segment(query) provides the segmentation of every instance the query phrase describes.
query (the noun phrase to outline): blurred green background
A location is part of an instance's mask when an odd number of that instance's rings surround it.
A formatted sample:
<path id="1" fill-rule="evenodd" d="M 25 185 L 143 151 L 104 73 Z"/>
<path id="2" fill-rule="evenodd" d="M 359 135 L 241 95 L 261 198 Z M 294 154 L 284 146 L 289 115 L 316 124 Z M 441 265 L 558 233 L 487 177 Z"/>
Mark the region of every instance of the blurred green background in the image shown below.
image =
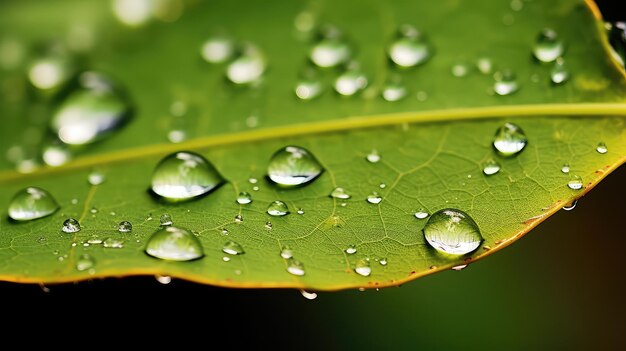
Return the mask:
<path id="1" fill-rule="evenodd" d="M 444 272 L 413 281 L 400 287 L 380 290 L 322 293 L 314 300 L 307 300 L 296 290 L 242 290 L 218 288 L 176 280 L 165 286 L 150 277 L 117 278 L 44 287 L 1 282 L 0 295 L 7 306 L 2 316 L 15 328 L 21 328 L 20 318 L 52 327 L 63 319 L 58 327 L 92 331 L 94 336 L 115 331 L 122 336 L 130 327 L 153 328 L 152 339 L 194 336 L 211 348 L 215 340 L 250 349 L 342 350 L 346 349 L 411 350 L 489 349 L 510 350 L 565 349 L 576 350 L 625 348 L 623 336 L 626 329 L 626 278 L 621 249 L 626 247 L 624 212 L 626 208 L 626 167 L 622 166 L 581 199 L 573 211 L 560 211 L 513 245 L 461 271 Z M 619 2 L 600 1 L 607 19 L 620 20 Z M 170 333 L 176 329 L 187 330 L 190 334 Z"/>

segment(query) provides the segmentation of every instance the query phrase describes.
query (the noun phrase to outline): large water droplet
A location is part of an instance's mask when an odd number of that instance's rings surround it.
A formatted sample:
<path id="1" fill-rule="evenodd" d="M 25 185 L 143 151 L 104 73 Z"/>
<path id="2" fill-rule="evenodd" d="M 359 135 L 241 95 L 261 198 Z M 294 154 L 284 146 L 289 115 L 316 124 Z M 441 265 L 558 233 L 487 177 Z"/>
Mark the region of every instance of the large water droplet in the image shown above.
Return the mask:
<path id="1" fill-rule="evenodd" d="M 91 143 L 109 135 L 124 125 L 129 119 L 131 115 L 131 108 L 130 103 L 117 84 L 109 77 L 97 72 L 85 72 L 78 77 L 78 86 L 68 95 L 63 99 L 54 112 L 50 124 L 51 128 L 58 136 L 60 140 L 67 144 L 80 145 Z"/>
<path id="2" fill-rule="evenodd" d="M 327 68 L 336 67 L 348 61 L 351 56 L 351 50 L 348 44 L 339 38 L 325 38 L 316 43 L 312 48 L 309 56 L 311 61 L 317 66 L 323 68 Z"/>
<path id="3" fill-rule="evenodd" d="M 362 276 L 366 277 L 370 275 L 371 274 L 371 270 L 370 263 L 369 259 L 360 259 L 356 264 L 354 270 L 356 273 Z"/>
<path id="4" fill-rule="evenodd" d="M 298 276 L 302 276 L 305 275 L 305 271 L 304 264 L 297 260 L 293 258 L 289 258 L 287 261 L 287 270 L 290 274 Z"/>
<path id="5" fill-rule="evenodd" d="M 277 200 L 270 203 L 267 209 L 267 213 L 272 216 L 283 216 L 289 214 L 289 210 L 287 205 L 282 201 L 278 200 Z"/>
<path id="6" fill-rule="evenodd" d="M 132 231 L 132 224 L 128 221 L 123 221 L 119 223 L 118 227 L 118 231 L 121 233 L 127 233 Z"/>
<path id="7" fill-rule="evenodd" d="M 236 200 L 237 203 L 240 204 L 248 204 L 252 202 L 252 198 L 250 194 L 247 192 L 244 191 L 240 192 Z"/>
<path id="8" fill-rule="evenodd" d="M 537 38 L 532 50 L 534 55 L 539 61 L 546 62 L 550 62 L 554 61 L 563 54 L 564 50 L 564 45 L 562 41 L 558 38 L 558 34 L 553 30 L 549 28 L 546 28 L 541 31 Z"/>
<path id="9" fill-rule="evenodd" d="M 169 155 L 162 159 L 156 167 L 152 177 L 152 189 L 154 193 L 161 196 L 166 199 L 174 201 L 191 199 L 207 193 L 222 184 L 225 181 L 212 164 L 199 154 L 181 151 Z"/>
<path id="10" fill-rule="evenodd" d="M 80 231 L 81 229 L 80 223 L 76 219 L 72 218 L 67 218 L 63 223 L 61 230 L 66 233 L 75 233 Z"/>
<path id="11" fill-rule="evenodd" d="M 581 177 L 577 175 L 573 175 L 569 181 L 567 185 L 570 189 L 575 190 L 579 190 L 583 188 L 583 182 Z"/>
<path id="12" fill-rule="evenodd" d="M 350 195 L 346 192 L 344 188 L 338 187 L 331 192 L 330 197 L 338 199 L 347 199 L 351 198 L 351 195 Z"/>
<path id="13" fill-rule="evenodd" d="M 220 63 L 224 62 L 228 60 L 234 55 L 235 51 L 235 46 L 234 42 L 230 39 L 226 37 L 218 36 L 211 38 L 204 42 L 201 48 L 201 55 L 204 60 L 210 63 Z"/>
<path id="14" fill-rule="evenodd" d="M 204 254 L 202 245 L 198 238 L 192 233 L 186 229 L 168 226 L 170 227 L 163 227 L 157 231 L 148 239 L 145 250 L 148 255 L 165 260 L 178 261 L 188 261 L 201 258 Z"/>
<path id="15" fill-rule="evenodd" d="M 351 69 L 344 72 L 337 77 L 334 83 L 334 87 L 335 91 L 341 95 L 346 96 L 352 96 L 364 89 L 368 83 L 367 77 L 363 73 L 355 69 Z"/>
<path id="16" fill-rule="evenodd" d="M 519 85 L 517 81 L 516 76 L 512 71 L 508 70 L 502 70 L 504 71 L 499 71 L 494 74 L 494 84 L 493 88 L 495 93 L 502 96 L 512 94 L 519 89 Z"/>
<path id="17" fill-rule="evenodd" d="M 550 77 L 552 82 L 556 84 L 560 84 L 568 80 L 569 76 L 569 72 L 565 66 L 565 62 L 562 58 L 558 58 L 554 64 L 554 65 L 550 72 Z"/>
<path id="18" fill-rule="evenodd" d="M 95 260 L 91 255 L 87 254 L 82 254 L 77 258 L 76 263 L 76 269 L 79 271 L 84 271 L 93 269 L 95 266 Z"/>
<path id="19" fill-rule="evenodd" d="M 369 195 L 368 195 L 366 199 L 368 203 L 374 204 L 378 204 L 382 201 L 382 197 L 376 192 L 373 192 Z"/>
<path id="20" fill-rule="evenodd" d="M 599 142 L 596 148 L 596 151 L 601 154 L 604 154 L 608 152 L 608 148 L 606 144 L 603 142 Z"/>
<path id="21" fill-rule="evenodd" d="M 486 175 L 492 175 L 498 173 L 500 170 L 500 165 L 497 161 L 493 160 L 487 160 L 483 165 L 483 173 Z"/>
<path id="22" fill-rule="evenodd" d="M 272 156 L 268 165 L 268 177 L 275 183 L 283 186 L 290 187 L 309 183 L 321 174 L 323 170 L 322 166 L 312 154 L 304 148 L 296 146 L 287 146 L 280 149 Z"/>
<path id="23" fill-rule="evenodd" d="M 266 61 L 262 53 L 256 48 L 252 46 L 249 46 L 245 49 L 243 54 L 228 65 L 226 73 L 227 78 L 233 83 L 240 85 L 255 83 L 259 81 L 266 69 Z"/>
<path id="24" fill-rule="evenodd" d="M 431 55 L 431 49 L 429 44 L 417 30 L 409 26 L 403 26 L 400 30 L 400 36 L 392 43 L 388 49 L 388 53 L 390 60 L 398 66 L 406 68 L 419 65 L 427 61 Z"/>
<path id="25" fill-rule="evenodd" d="M 17 221 L 27 221 L 45 217 L 51 215 L 59 209 L 59 206 L 55 199 L 46 191 L 40 188 L 34 187 L 28 187 L 17 192 L 13 197 L 9 205 L 8 212 L 9 217 Z"/>
<path id="26" fill-rule="evenodd" d="M 432 214 L 424 227 L 423 232 L 426 241 L 434 248 L 444 253 L 462 255 L 476 250 L 480 245 L 483 240 L 478 226 L 470 216 L 461 210 L 447 208 L 440 210 Z"/>
<path id="27" fill-rule="evenodd" d="M 498 153 L 502 156 L 508 157 L 513 156 L 521 152 L 525 147 L 528 140 L 523 130 L 515 124 L 511 123 L 506 123 L 496 131 L 495 137 L 493 142 L 493 146 Z"/>
<path id="28" fill-rule="evenodd" d="M 229 241 L 224 244 L 224 245 L 222 249 L 223 252 L 232 255 L 240 255 L 245 253 L 241 245 L 233 241 Z"/>

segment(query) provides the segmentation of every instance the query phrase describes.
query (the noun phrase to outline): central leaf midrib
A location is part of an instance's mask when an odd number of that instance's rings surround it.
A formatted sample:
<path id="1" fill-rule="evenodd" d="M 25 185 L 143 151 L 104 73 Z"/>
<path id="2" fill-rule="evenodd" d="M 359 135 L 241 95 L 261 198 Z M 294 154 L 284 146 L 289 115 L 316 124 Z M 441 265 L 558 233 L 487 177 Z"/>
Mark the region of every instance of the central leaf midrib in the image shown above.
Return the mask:
<path id="1" fill-rule="evenodd" d="M 27 174 L 20 173 L 14 170 L 0 172 L 0 182 L 7 182 L 32 177 L 102 165 L 155 156 L 182 150 L 196 150 L 216 146 L 308 135 L 378 127 L 385 127 L 410 123 L 441 122 L 460 120 L 499 118 L 560 116 L 577 117 L 608 116 L 626 116 L 626 103 L 577 103 L 573 104 L 553 104 L 519 105 L 440 110 L 359 116 L 351 116 L 340 119 L 322 121 L 250 130 L 233 133 L 210 135 L 175 144 L 153 144 L 146 146 L 120 150 L 80 158 L 59 167 L 49 167 Z"/>

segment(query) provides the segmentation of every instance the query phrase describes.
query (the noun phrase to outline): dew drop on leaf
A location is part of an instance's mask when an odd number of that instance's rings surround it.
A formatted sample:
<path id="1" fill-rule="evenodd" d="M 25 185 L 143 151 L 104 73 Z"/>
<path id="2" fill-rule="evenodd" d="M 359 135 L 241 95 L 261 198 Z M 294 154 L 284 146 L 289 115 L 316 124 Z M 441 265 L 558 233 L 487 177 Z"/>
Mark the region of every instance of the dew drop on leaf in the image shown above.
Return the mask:
<path id="1" fill-rule="evenodd" d="M 561 172 L 567 174 L 570 172 L 570 165 L 566 163 L 566 164 L 563 165 L 561 169 Z"/>
<path id="2" fill-rule="evenodd" d="M 465 264 L 460 264 L 462 265 L 457 265 L 452 267 L 451 269 L 455 271 L 460 271 L 464 269 L 469 265 Z"/>
<path id="3" fill-rule="evenodd" d="M 533 47 L 532 51 L 534 55 L 539 61 L 544 62 L 552 62 L 562 55 L 564 51 L 564 45 L 558 36 L 558 35 L 554 29 L 546 28 L 541 31 L 537 37 Z"/>
<path id="4" fill-rule="evenodd" d="M 493 89 L 495 93 L 502 96 L 509 95 L 515 93 L 519 89 L 519 85 L 517 81 L 516 75 L 510 70 L 497 71 L 499 72 L 494 73 L 494 82 Z"/>
<path id="5" fill-rule="evenodd" d="M 222 249 L 223 252 L 228 254 L 231 255 L 240 255 L 245 253 L 241 245 L 233 241 L 227 241 L 224 245 Z"/>
<path id="6" fill-rule="evenodd" d="M 570 203 L 566 204 L 562 209 L 566 211 L 570 211 L 574 209 L 576 207 L 578 200 L 579 199 L 576 199 Z"/>
<path id="7" fill-rule="evenodd" d="M 81 227 L 77 219 L 71 218 L 67 218 L 63 223 L 63 225 L 61 229 L 64 233 L 75 233 L 80 231 Z"/>
<path id="8" fill-rule="evenodd" d="M 97 171 L 92 171 L 88 176 L 88 183 L 91 185 L 99 185 L 103 183 L 106 179 L 105 175 Z"/>
<path id="9" fill-rule="evenodd" d="M 314 45 L 311 50 L 309 56 L 312 63 L 321 68 L 329 68 L 336 67 L 347 62 L 351 57 L 351 50 L 348 44 L 340 38 L 323 38 Z"/>
<path id="10" fill-rule="evenodd" d="M 102 243 L 104 248 L 117 248 L 115 249 L 123 248 L 124 241 L 119 239 L 113 238 L 106 238 Z"/>
<path id="11" fill-rule="evenodd" d="M 604 154 L 608 152 L 608 148 L 604 142 L 599 142 L 596 148 L 596 151 L 601 154 Z"/>
<path id="12" fill-rule="evenodd" d="M 290 247 L 285 245 L 286 246 L 283 246 L 280 252 L 280 256 L 284 259 L 289 259 L 293 257 L 293 251 Z"/>
<path id="13" fill-rule="evenodd" d="M 350 245 L 344 250 L 345 252 L 346 253 L 350 255 L 355 254 L 357 251 L 357 249 L 355 245 Z"/>
<path id="14" fill-rule="evenodd" d="M 372 193 L 368 195 L 366 199 L 368 203 L 373 204 L 378 204 L 382 201 L 382 197 L 376 192 L 372 192 Z"/>
<path id="15" fill-rule="evenodd" d="M 343 96 L 352 96 L 359 92 L 367 87 L 368 81 L 367 77 L 360 71 L 355 69 L 349 69 L 344 72 L 337 77 L 334 83 L 334 88 L 336 92 Z"/>
<path id="16" fill-rule="evenodd" d="M 28 187 L 17 192 L 13 197 L 9 205 L 8 212 L 10 218 L 17 221 L 27 221 L 45 217 L 51 215 L 59 209 L 59 205 L 49 192 L 43 189 L 35 187 Z"/>
<path id="17" fill-rule="evenodd" d="M 367 156 L 366 154 L 366 160 L 371 163 L 377 163 L 381 160 L 381 156 L 380 155 L 376 150 L 372 150 Z"/>
<path id="18" fill-rule="evenodd" d="M 419 31 L 412 27 L 407 25 L 405 25 L 400 28 L 398 37 L 392 42 L 388 49 L 389 59 L 398 66 L 403 68 L 414 67 L 427 61 L 431 56 L 431 49 L 429 43 L 424 38 Z"/>
<path id="19" fill-rule="evenodd" d="M 161 215 L 159 221 L 161 226 L 170 226 L 174 223 L 173 222 L 171 215 L 167 213 L 165 213 Z"/>
<path id="20" fill-rule="evenodd" d="M 308 184 L 316 178 L 323 172 L 323 168 L 317 159 L 307 150 L 298 146 L 287 146 L 280 149 L 273 154 L 269 162 L 267 170 L 268 178 L 276 184 L 287 187 L 291 187 L 299 185 Z"/>
<path id="21" fill-rule="evenodd" d="M 413 215 L 418 219 L 424 219 L 428 217 L 429 215 L 429 213 L 424 211 L 418 211 Z"/>
<path id="22" fill-rule="evenodd" d="M 284 216 L 290 213 L 287 205 L 282 201 L 278 200 L 277 200 L 270 203 L 267 209 L 267 213 L 272 216 Z"/>
<path id="23" fill-rule="evenodd" d="M 568 183 L 567 184 L 568 188 L 572 189 L 573 190 L 579 190 L 583 188 L 583 183 L 582 178 L 578 175 L 572 175 Z"/>
<path id="24" fill-rule="evenodd" d="M 304 264 L 297 260 L 292 257 L 292 258 L 287 259 L 287 270 L 290 274 L 298 276 L 302 276 L 305 275 L 305 271 Z"/>
<path id="25" fill-rule="evenodd" d="M 563 83 L 569 79 L 569 72 L 565 65 L 565 61 L 561 58 L 557 58 L 555 63 L 550 72 L 550 77 L 551 81 L 555 84 L 559 84 Z"/>
<path id="26" fill-rule="evenodd" d="M 263 54 L 255 47 L 250 45 L 245 48 L 243 54 L 230 63 L 227 67 L 226 74 L 228 80 L 237 85 L 243 85 L 255 83 L 259 81 L 266 69 L 267 64 Z"/>
<path id="27" fill-rule="evenodd" d="M 469 66 L 465 63 L 456 63 L 458 64 L 454 64 L 451 68 L 451 72 L 453 76 L 458 77 L 466 77 L 469 72 Z"/>
<path id="28" fill-rule="evenodd" d="M 317 293 L 312 292 L 308 292 L 304 290 L 300 290 L 301 295 L 308 300 L 313 300 L 317 298 Z"/>
<path id="29" fill-rule="evenodd" d="M 381 266 L 385 266 L 389 263 L 388 262 L 387 258 L 380 258 L 382 259 L 378 259 L 380 260 L 378 261 Z"/>
<path id="30" fill-rule="evenodd" d="M 178 261 L 188 261 L 198 259 L 204 256 L 204 251 L 201 243 L 195 235 L 186 229 L 168 226 L 170 227 L 163 227 L 152 234 L 146 243 L 145 252 L 149 255 L 153 257 L 165 260 Z"/>
<path id="31" fill-rule="evenodd" d="M 252 198 L 250 194 L 247 192 L 243 191 L 239 193 L 237 198 L 236 201 L 238 204 L 242 204 L 242 205 L 251 203 L 252 202 Z"/>
<path id="32" fill-rule="evenodd" d="M 55 144 L 47 145 L 43 148 L 42 158 L 45 164 L 52 167 L 57 167 L 62 165 L 66 163 L 70 160 L 72 156 L 67 146 L 63 145 Z"/>
<path id="33" fill-rule="evenodd" d="M 155 279 L 161 284 L 166 285 L 171 283 L 172 279 L 170 276 L 164 275 L 155 275 Z"/>
<path id="34" fill-rule="evenodd" d="M 366 258 L 358 260 L 355 266 L 354 271 L 358 274 L 365 277 L 370 276 L 371 272 L 370 260 Z"/>
<path id="35" fill-rule="evenodd" d="M 491 59 L 486 57 L 480 57 L 476 62 L 476 67 L 480 73 L 485 74 L 489 74 L 492 72 L 493 68 L 493 63 Z"/>
<path id="36" fill-rule="evenodd" d="M 403 99 L 407 96 L 408 92 L 406 87 L 399 78 L 395 78 L 386 82 L 384 86 L 381 94 L 384 100 L 391 102 L 399 101 Z"/>
<path id="37" fill-rule="evenodd" d="M 493 143 L 493 146 L 498 153 L 502 156 L 508 157 L 513 156 L 521 152 L 525 147 L 528 140 L 523 130 L 515 124 L 511 123 L 506 123 L 496 131 Z"/>
<path id="38" fill-rule="evenodd" d="M 200 52 L 202 57 L 206 62 L 211 63 L 221 63 L 231 59 L 235 52 L 235 45 L 233 41 L 229 38 L 221 36 L 215 36 L 207 40 L 202 44 Z"/>
<path id="39" fill-rule="evenodd" d="M 239 223 L 243 222 L 243 218 L 240 214 L 236 214 L 234 218 L 235 222 Z"/>
<path id="40" fill-rule="evenodd" d="M 76 263 L 76 269 L 79 271 L 84 271 L 93 269 L 95 266 L 95 260 L 91 255 L 87 254 L 82 254 L 77 258 Z"/>
<path id="41" fill-rule="evenodd" d="M 486 175 L 493 175 L 499 172 L 501 167 L 500 168 L 500 164 L 497 161 L 493 160 L 487 160 L 483 165 L 483 173 Z"/>
<path id="42" fill-rule="evenodd" d="M 330 197 L 338 199 L 347 199 L 351 198 L 351 195 L 350 195 L 346 192 L 344 188 L 340 187 L 336 187 L 330 194 Z"/>
<path id="43" fill-rule="evenodd" d="M 456 209 L 446 208 L 438 211 L 432 214 L 423 229 L 423 233 L 426 240 L 432 247 L 441 252 L 449 254 L 461 255 L 466 254 L 475 250 L 479 247 L 483 239 L 478 226 L 468 214 L 460 210 Z"/>
<path id="44" fill-rule="evenodd" d="M 132 231 L 132 224 L 128 221 L 123 221 L 119 223 L 118 227 L 118 231 L 121 233 L 127 233 Z"/>

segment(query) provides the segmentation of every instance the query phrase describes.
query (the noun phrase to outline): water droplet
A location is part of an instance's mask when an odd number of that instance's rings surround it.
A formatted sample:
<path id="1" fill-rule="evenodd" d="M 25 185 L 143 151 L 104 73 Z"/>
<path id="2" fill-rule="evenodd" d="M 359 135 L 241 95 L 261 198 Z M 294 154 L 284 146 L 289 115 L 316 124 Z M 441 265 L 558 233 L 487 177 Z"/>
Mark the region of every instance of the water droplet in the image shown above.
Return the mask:
<path id="1" fill-rule="evenodd" d="M 357 249 L 355 245 L 350 245 L 344 250 L 345 252 L 346 253 L 350 255 L 355 254 L 357 251 Z"/>
<path id="2" fill-rule="evenodd" d="M 486 75 L 491 73 L 493 69 L 493 63 L 491 59 L 486 57 L 481 57 L 483 58 L 479 58 L 476 62 L 476 66 L 479 72 Z"/>
<path id="3" fill-rule="evenodd" d="M 124 241 L 119 239 L 113 238 L 106 238 L 102 243 L 104 248 L 123 248 L 123 245 Z"/>
<path id="4" fill-rule="evenodd" d="M 118 227 L 118 231 L 121 233 L 127 233 L 132 231 L 132 224 L 128 221 L 123 221 L 119 223 Z"/>
<path id="5" fill-rule="evenodd" d="M 163 226 L 171 226 L 173 223 L 171 215 L 167 213 L 165 213 L 160 216 L 160 225 Z"/>
<path id="6" fill-rule="evenodd" d="M 250 194 L 247 192 L 244 191 L 240 192 L 236 200 L 237 203 L 240 204 L 248 204 L 252 202 L 252 198 Z"/>
<path id="7" fill-rule="evenodd" d="M 499 172 L 501 167 L 500 164 L 496 161 L 491 159 L 491 160 L 486 161 L 483 165 L 483 173 L 486 175 L 493 175 Z"/>
<path id="8" fill-rule="evenodd" d="M 92 214 L 94 214 L 98 213 L 98 209 L 96 207 L 92 207 L 90 210 L 91 215 Z"/>
<path id="9" fill-rule="evenodd" d="M 457 265 L 452 267 L 451 269 L 456 271 L 460 271 L 464 269 L 469 265 L 465 264 L 460 264 L 462 265 Z"/>
<path id="10" fill-rule="evenodd" d="M 315 98 L 319 96 L 323 92 L 323 88 L 322 83 L 319 78 L 317 72 L 313 70 L 305 70 L 302 74 L 295 88 L 295 92 L 296 96 L 302 100 L 310 100 Z"/>
<path id="11" fill-rule="evenodd" d="M 65 47 L 52 44 L 50 48 L 45 48 L 45 52 L 42 56 L 35 59 L 28 68 L 28 77 L 30 82 L 35 88 L 46 91 L 60 88 L 63 84 L 67 82 L 74 73 L 76 68 L 75 61 L 68 53 Z"/>
<path id="12" fill-rule="evenodd" d="M 172 280 L 173 279 L 169 276 L 163 275 L 155 275 L 155 279 L 158 280 L 156 281 L 164 285 L 170 284 Z"/>
<path id="13" fill-rule="evenodd" d="M 309 300 L 313 300 L 317 298 L 317 294 L 313 292 L 308 292 L 304 290 L 300 290 L 301 295 L 305 298 Z"/>
<path id="14" fill-rule="evenodd" d="M 187 135 L 185 131 L 183 130 L 176 129 L 168 132 L 167 137 L 168 140 L 172 143 L 179 143 L 184 141 L 187 139 Z"/>
<path id="15" fill-rule="evenodd" d="M 550 72 L 551 81 L 556 84 L 560 84 L 568 80 L 570 74 L 565 65 L 565 61 L 561 58 L 559 57 L 554 64 L 554 65 Z"/>
<path id="16" fill-rule="evenodd" d="M 387 258 L 382 258 L 378 261 L 381 266 L 385 266 L 389 263 L 388 262 Z"/>
<path id="17" fill-rule="evenodd" d="M 268 220 L 265 224 L 265 228 L 268 230 L 272 230 L 273 226 L 273 224 L 269 221 Z"/>
<path id="18" fill-rule="evenodd" d="M 336 67 L 347 62 L 350 58 L 352 53 L 348 44 L 339 38 L 325 38 L 316 43 L 311 49 L 309 57 L 312 62 L 317 66 L 323 68 L 327 68 Z"/>
<path id="19" fill-rule="evenodd" d="M 366 157 L 366 160 L 371 163 L 378 163 L 381 159 L 381 157 L 376 150 L 372 150 Z"/>
<path id="20" fill-rule="evenodd" d="M 70 160 L 72 156 L 70 150 L 65 145 L 61 144 L 52 144 L 44 147 L 42 155 L 42 158 L 45 164 L 49 166 L 56 167 L 60 166 L 66 163 Z"/>
<path id="21" fill-rule="evenodd" d="M 102 239 L 95 237 L 90 239 L 86 241 L 88 242 L 86 243 L 94 245 L 101 244 L 103 242 Z"/>
<path id="22" fill-rule="evenodd" d="M 235 222 L 239 223 L 243 222 L 243 218 L 242 215 L 238 214 L 234 217 Z"/>
<path id="23" fill-rule="evenodd" d="M 299 208 L 296 212 L 297 214 L 302 215 L 306 212 L 304 210 L 303 208 Z"/>
<path id="24" fill-rule="evenodd" d="M 373 204 L 378 204 L 382 201 L 382 197 L 376 192 L 374 192 L 367 196 L 367 202 Z"/>
<path id="25" fill-rule="evenodd" d="M 255 83 L 259 81 L 266 69 L 266 61 L 261 52 L 256 48 L 250 45 L 244 49 L 244 53 L 228 65 L 226 73 L 227 78 L 233 83 L 240 85 Z"/>
<path id="26" fill-rule="evenodd" d="M 284 259 L 289 259 L 293 257 L 293 251 L 290 247 L 285 245 L 286 246 L 283 246 L 280 252 L 280 256 Z"/>
<path id="27" fill-rule="evenodd" d="M 221 234 L 224 235 L 228 235 L 229 233 L 228 229 L 224 228 L 222 229 L 221 230 Z"/>
<path id="28" fill-rule="evenodd" d="M 55 199 L 46 191 L 40 188 L 34 187 L 28 187 L 17 192 L 13 197 L 9 205 L 8 214 L 11 219 L 18 221 L 27 221 L 45 217 L 51 215 L 59 209 L 59 206 Z"/>
<path id="29" fill-rule="evenodd" d="M 231 258 L 227 256 L 223 256 L 225 257 L 222 257 L 222 259 L 224 262 L 228 262 L 231 261 Z"/>
<path id="30" fill-rule="evenodd" d="M 424 211 L 417 211 L 419 212 L 415 212 L 414 216 L 418 219 L 424 219 L 428 217 L 429 215 L 429 213 Z"/>
<path id="31" fill-rule="evenodd" d="M 302 276 L 305 275 L 305 271 L 304 264 L 297 260 L 293 258 L 289 258 L 288 260 L 287 258 L 287 270 L 290 274 L 298 276 Z"/>
<path id="32" fill-rule="evenodd" d="M 191 199 L 207 193 L 223 184 L 224 180 L 212 164 L 202 156 L 196 153 L 181 151 L 169 155 L 162 159 L 156 167 L 153 173 L 152 180 L 152 191 L 166 199 L 174 201 Z"/>
<path id="33" fill-rule="evenodd" d="M 575 190 L 579 190 L 583 188 L 583 182 L 581 177 L 577 175 L 573 175 L 569 181 L 567 185 L 570 189 Z"/>
<path id="34" fill-rule="evenodd" d="M 444 253 L 460 255 L 469 253 L 477 249 L 483 240 L 481 234 L 477 225 L 469 215 L 462 211 L 448 208 L 440 210 L 432 214 L 424 227 L 423 232 L 425 238 L 432 247 Z"/>
<path id="35" fill-rule="evenodd" d="M 356 273 L 362 276 L 366 277 L 370 275 L 371 273 L 371 269 L 369 259 L 360 259 L 356 264 L 354 270 Z"/>
<path id="36" fill-rule="evenodd" d="M 122 127 L 130 119 L 131 113 L 130 103 L 117 84 L 110 78 L 101 73 L 95 72 L 85 72 L 78 77 L 78 87 L 70 92 L 60 103 L 54 112 L 50 122 L 52 130 L 57 134 L 60 140 L 67 144 L 76 145 L 88 144 L 105 137 Z"/>
<path id="37" fill-rule="evenodd" d="M 258 181 L 258 179 L 252 177 L 248 179 L 248 182 L 251 184 L 256 184 Z"/>
<path id="38" fill-rule="evenodd" d="M 570 165 L 568 164 L 564 164 L 561 169 L 562 173 L 568 174 L 570 171 Z"/>
<path id="39" fill-rule="evenodd" d="M 268 176 L 274 183 L 287 187 L 291 187 L 306 184 L 312 181 L 316 178 L 323 172 L 323 168 L 317 159 L 310 152 L 303 148 L 298 146 L 287 146 L 280 149 L 273 154 L 269 162 L 267 170 Z"/>
<path id="40" fill-rule="evenodd" d="M 201 243 L 195 235 L 186 229 L 168 226 L 170 227 L 163 227 L 157 231 L 148 239 L 145 250 L 148 255 L 165 260 L 178 261 L 188 261 L 198 259 L 204 256 L 203 248 Z"/>
<path id="41" fill-rule="evenodd" d="M 463 63 L 457 63 L 452 66 L 451 71 L 452 75 L 456 77 L 462 77 L 466 76 L 469 72 L 469 68 L 467 64 Z"/>
<path id="42" fill-rule="evenodd" d="M 204 42 L 201 48 L 201 55 L 204 60 L 210 63 L 221 63 L 231 59 L 235 52 L 235 46 L 234 42 L 230 39 L 226 37 L 221 37 L 217 36 L 212 38 L 211 38 Z"/>
<path id="43" fill-rule="evenodd" d="M 116 18 L 122 23 L 128 26 L 134 27 L 142 25 L 149 21 L 151 19 L 154 6 L 153 2 L 149 0 L 113 0 L 113 11 Z"/>
<path id="44" fill-rule="evenodd" d="M 61 230 L 66 233 L 75 233 L 80 231 L 81 227 L 79 223 L 76 219 L 72 218 L 67 218 L 63 223 Z"/>
<path id="45" fill-rule="evenodd" d="M 416 29 L 405 25 L 400 30 L 400 36 L 389 46 L 388 53 L 390 60 L 398 66 L 403 68 L 414 67 L 427 61 L 431 55 L 431 49 L 428 43 Z M 407 28 L 412 28 L 409 30 L 405 29 Z"/>
<path id="46" fill-rule="evenodd" d="M 87 254 L 82 254 L 77 258 L 76 265 L 76 269 L 79 271 L 84 271 L 92 269 L 95 267 L 95 261 L 93 257 L 91 255 Z"/>
<path id="47" fill-rule="evenodd" d="M 336 92 L 343 96 L 352 96 L 364 89 L 368 83 L 367 77 L 361 72 L 355 69 L 351 69 L 344 72 L 337 77 L 334 83 L 334 88 Z"/>
<path id="48" fill-rule="evenodd" d="M 384 183 L 380 183 L 379 186 L 380 189 L 382 189 L 386 188 L 386 184 Z"/>
<path id="49" fill-rule="evenodd" d="M 245 253 L 241 245 L 233 241 L 229 241 L 224 244 L 224 245 L 222 249 L 223 252 L 232 255 L 240 255 Z"/>
<path id="50" fill-rule="evenodd" d="M 498 153 L 502 156 L 508 157 L 513 156 L 521 152 L 525 147 L 528 140 L 523 130 L 515 124 L 511 123 L 506 123 L 496 131 L 495 137 L 493 142 L 493 146 Z"/>
<path id="51" fill-rule="evenodd" d="M 289 210 L 287 205 L 282 201 L 278 200 L 277 200 L 270 203 L 267 209 L 267 213 L 272 216 L 283 216 L 289 214 Z"/>
<path id="52" fill-rule="evenodd" d="M 515 92 L 519 89 L 519 85 L 517 81 L 516 76 L 512 71 L 508 70 L 502 70 L 504 71 L 499 71 L 494 74 L 494 84 L 493 89 L 495 93 L 502 96 L 509 95 Z"/>
<path id="53" fill-rule="evenodd" d="M 562 209 L 566 211 L 570 211 L 574 209 L 576 207 L 578 200 L 577 198 L 570 203 L 566 204 Z"/>
<path id="54" fill-rule="evenodd" d="M 106 179 L 105 175 L 97 171 L 92 171 L 88 176 L 88 183 L 95 186 L 95 185 L 99 185 L 103 183 Z"/>
<path id="55" fill-rule="evenodd" d="M 348 194 L 344 189 L 345 188 L 337 187 L 330 193 L 330 197 L 338 199 L 347 199 L 351 198 L 351 195 Z"/>
<path id="56" fill-rule="evenodd" d="M 562 55 L 564 51 L 564 45 L 562 41 L 558 38 L 558 34 L 553 30 L 549 28 L 546 28 L 541 31 L 537 37 L 534 45 L 532 50 L 534 55 L 539 61 L 544 62 L 552 62 Z"/>
<path id="57" fill-rule="evenodd" d="M 387 81 L 382 91 L 382 95 L 383 99 L 387 101 L 392 102 L 398 101 L 406 97 L 408 92 L 406 86 L 402 83 L 401 78 L 397 77 L 393 77 Z"/>
<path id="58" fill-rule="evenodd" d="M 604 154 L 608 152 L 608 148 L 604 142 L 599 142 L 596 148 L 596 151 L 601 154 Z"/>

